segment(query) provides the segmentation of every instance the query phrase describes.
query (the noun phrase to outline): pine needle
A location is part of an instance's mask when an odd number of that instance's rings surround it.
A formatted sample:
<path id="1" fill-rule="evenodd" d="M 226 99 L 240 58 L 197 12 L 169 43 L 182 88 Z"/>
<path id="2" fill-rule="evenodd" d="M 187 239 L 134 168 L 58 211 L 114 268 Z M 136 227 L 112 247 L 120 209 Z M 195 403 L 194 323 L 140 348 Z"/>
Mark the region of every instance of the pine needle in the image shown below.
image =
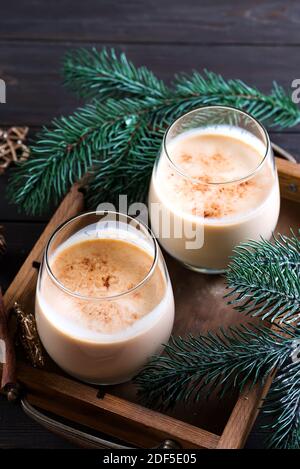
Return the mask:
<path id="1" fill-rule="evenodd" d="M 259 382 L 263 384 L 268 375 L 283 364 L 290 355 L 292 347 L 296 334 L 291 331 L 285 338 L 280 334 L 267 328 L 241 325 L 231 328 L 227 331 L 221 330 L 217 333 L 209 333 L 205 335 L 172 338 L 166 347 L 164 355 L 153 357 L 135 379 L 139 389 L 139 394 L 143 403 L 159 409 L 166 409 L 174 407 L 178 402 L 191 403 L 197 403 L 201 399 L 209 396 L 217 389 L 219 397 L 223 397 L 229 390 L 237 390 L 241 393 L 247 385 L 252 387 Z"/>
<path id="2" fill-rule="evenodd" d="M 263 384 L 270 373 L 280 370 L 274 380 L 264 406 L 263 410 L 273 416 L 273 421 L 269 426 L 268 446 L 282 448 L 300 448 L 300 334 L 298 325 L 300 321 L 299 295 L 300 289 L 300 240 L 292 231 L 290 236 L 277 235 L 272 243 L 265 240 L 248 242 L 237 247 L 227 273 L 227 282 L 229 291 L 227 298 L 233 296 L 232 304 L 245 315 L 257 316 L 268 323 L 279 320 L 275 330 L 262 326 L 240 326 L 205 335 L 172 338 L 166 348 L 163 356 L 153 357 L 136 378 L 140 396 L 143 403 L 159 409 L 173 408 L 179 401 L 186 404 L 197 403 L 202 398 L 206 398 L 216 391 L 221 398 L 230 390 L 243 391 L 247 385 L 250 389 L 258 383 Z M 294 363 L 290 362 L 295 355 Z"/>
<path id="3" fill-rule="evenodd" d="M 159 150 L 164 132 L 174 120 L 186 112 L 201 106 L 214 104 L 234 106 L 247 111 L 260 120 L 280 127 L 290 127 L 300 122 L 300 111 L 283 89 L 275 83 L 269 96 L 239 80 L 226 80 L 220 75 L 205 70 L 202 75 L 197 72 L 187 75 L 176 76 L 170 88 L 145 67 L 138 68 L 122 54 L 118 57 L 114 50 L 105 49 L 101 51 L 80 49 L 81 50 L 67 54 L 64 65 L 65 84 L 81 96 L 92 101 L 69 116 L 56 119 L 37 136 L 37 141 L 30 147 L 31 155 L 29 160 L 17 166 L 11 178 L 8 190 L 8 198 L 27 214 L 36 214 L 46 212 L 50 205 L 59 201 L 74 182 L 80 180 L 86 173 L 90 173 L 87 197 L 89 207 L 94 208 L 101 202 L 117 200 L 119 195 L 126 194 L 130 201 L 140 202 L 145 199 L 153 165 Z"/>
<path id="4" fill-rule="evenodd" d="M 272 323 L 276 321 L 281 324 L 298 326 L 300 322 L 300 241 L 293 232 L 290 237 L 281 235 L 273 238 L 272 242 L 266 240 L 260 241 L 250 241 L 242 244 L 234 250 L 234 256 L 227 272 L 227 284 L 230 291 L 226 297 L 235 297 L 229 302 L 239 311 L 249 315 L 259 317 Z"/>

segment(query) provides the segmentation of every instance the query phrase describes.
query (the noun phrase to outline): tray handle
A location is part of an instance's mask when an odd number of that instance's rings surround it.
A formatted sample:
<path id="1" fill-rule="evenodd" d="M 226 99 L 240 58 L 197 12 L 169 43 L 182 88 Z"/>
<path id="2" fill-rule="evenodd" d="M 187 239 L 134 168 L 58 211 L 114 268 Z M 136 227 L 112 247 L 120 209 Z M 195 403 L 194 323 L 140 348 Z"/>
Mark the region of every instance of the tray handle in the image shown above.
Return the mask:
<path id="1" fill-rule="evenodd" d="M 31 405 L 26 398 L 21 398 L 21 406 L 26 415 L 52 432 L 69 440 L 80 446 L 92 448 L 123 449 L 132 449 L 131 447 L 119 445 L 115 443 L 90 434 L 72 427 L 46 415 Z"/>
<path id="2" fill-rule="evenodd" d="M 271 145 L 273 150 L 276 155 L 286 160 L 290 161 L 294 163 L 297 163 L 297 161 L 295 157 L 290 153 L 289 152 L 273 142 L 271 142 Z"/>
<path id="3" fill-rule="evenodd" d="M 52 418 L 44 414 L 39 410 L 32 406 L 26 398 L 21 398 L 21 406 L 25 414 L 35 421 L 54 433 L 65 438 L 81 447 L 99 449 L 136 449 L 136 448 L 119 444 L 90 434 L 86 432 L 77 429 Z M 176 441 L 166 439 L 156 449 L 178 449 L 181 447 Z"/>
<path id="4" fill-rule="evenodd" d="M 118 444 L 113 442 L 93 435 L 63 423 L 42 413 L 41 411 L 32 406 L 26 398 L 21 398 L 21 406 L 26 415 L 27 415 L 35 421 L 54 433 L 65 438 L 78 445 L 83 447 L 107 449 L 136 449 L 133 447 Z M 271 143 L 274 153 L 286 160 L 296 163 L 296 159 L 291 154 L 281 147 L 273 142 Z M 163 449 L 178 449 L 182 447 L 176 442 L 172 440 L 166 439 L 156 448 Z"/>

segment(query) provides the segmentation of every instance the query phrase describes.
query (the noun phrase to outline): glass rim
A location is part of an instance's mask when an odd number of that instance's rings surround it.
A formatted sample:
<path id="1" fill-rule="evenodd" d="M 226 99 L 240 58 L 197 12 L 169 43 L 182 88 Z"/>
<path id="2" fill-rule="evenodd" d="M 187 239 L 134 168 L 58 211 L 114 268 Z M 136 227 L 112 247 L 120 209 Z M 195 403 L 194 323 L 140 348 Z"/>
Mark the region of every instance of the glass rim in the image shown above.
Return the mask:
<path id="1" fill-rule="evenodd" d="M 96 210 L 83 213 L 72 217 L 61 223 L 52 233 L 46 245 L 44 257 L 47 273 L 57 286 L 66 293 L 81 300 L 90 301 L 111 301 L 125 296 L 137 290 L 151 278 L 154 272 L 158 262 L 158 256 L 159 250 L 157 241 L 149 227 L 141 221 L 121 212 L 107 210 L 99 211 Z M 110 214 L 124 217 L 128 220 L 133 221 L 145 229 L 147 233 L 152 240 L 154 248 L 154 254 L 153 261 L 150 268 L 145 276 L 138 283 L 128 290 L 111 295 L 103 296 L 87 296 L 73 291 L 68 288 L 54 275 L 49 262 L 49 250 L 53 241 L 60 232 L 67 226 L 76 220 L 83 218 L 89 215 L 94 215 L 98 216 Z"/>
<path id="2" fill-rule="evenodd" d="M 268 155 L 271 146 L 269 136 L 263 124 L 254 117 L 247 112 L 232 106 L 214 105 L 205 106 L 199 107 L 181 115 L 181 116 L 174 120 L 167 129 L 163 137 L 163 149 L 168 159 L 175 171 L 185 178 L 195 183 L 210 186 L 214 186 L 230 184 L 240 182 L 247 180 L 253 176 L 257 173 L 264 163 Z M 194 178 L 184 172 L 172 159 L 167 149 L 167 139 L 170 132 L 175 124 L 181 119 L 193 113 L 201 111 L 207 109 L 224 109 L 234 111 L 238 113 L 242 114 L 250 118 L 257 126 L 262 132 L 265 138 L 266 142 L 266 149 L 264 155 L 258 165 L 248 174 L 240 178 L 236 178 L 228 181 L 217 181 L 209 182 Z"/>

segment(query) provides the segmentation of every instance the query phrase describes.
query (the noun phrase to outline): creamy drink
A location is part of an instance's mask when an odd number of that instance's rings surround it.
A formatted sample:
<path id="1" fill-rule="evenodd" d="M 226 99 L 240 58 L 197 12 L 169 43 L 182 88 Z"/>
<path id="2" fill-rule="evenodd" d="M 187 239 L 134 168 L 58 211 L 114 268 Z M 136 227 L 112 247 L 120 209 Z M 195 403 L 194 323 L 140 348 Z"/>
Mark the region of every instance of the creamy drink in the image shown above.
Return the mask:
<path id="1" fill-rule="evenodd" d="M 94 213 L 75 218 L 76 228 L 70 237 L 68 222 L 65 226 L 66 236 L 62 235 L 60 241 L 55 243 L 55 235 L 48 247 L 37 289 L 36 304 L 36 318 L 38 330 L 42 342 L 52 359 L 67 372 L 82 380 L 98 384 L 112 384 L 128 380 L 140 369 L 150 356 L 162 350 L 162 344 L 167 343 L 172 329 L 174 314 L 174 303 L 172 289 L 164 263 L 155 240 L 146 235 L 146 228 L 138 222 L 134 222 L 144 229 L 144 237 L 136 228 L 124 222 L 128 217 L 118 214 L 122 220 L 117 227 L 114 221 L 103 218 L 95 223 L 97 217 Z M 88 224 L 82 228 L 82 219 L 88 215 Z"/>
<path id="2" fill-rule="evenodd" d="M 195 119 L 194 125 L 180 124 L 178 132 L 171 127 L 167 133 L 161 154 L 154 168 L 149 195 L 149 206 L 152 229 L 166 251 L 192 269 L 202 272 L 217 272 L 225 269 L 234 248 L 238 244 L 249 239 L 270 238 L 277 222 L 280 202 L 278 180 L 267 134 L 257 122 L 245 113 L 229 108 L 210 107 L 205 109 L 207 114 L 214 113 L 213 124 L 199 125 L 199 120 Z M 237 119 L 230 125 L 221 123 L 215 118 L 223 111 L 227 117 L 227 112 L 241 114 L 241 122 Z M 201 113 L 202 109 L 192 112 L 179 119 L 189 119 L 188 123 L 193 123 L 193 113 Z"/>

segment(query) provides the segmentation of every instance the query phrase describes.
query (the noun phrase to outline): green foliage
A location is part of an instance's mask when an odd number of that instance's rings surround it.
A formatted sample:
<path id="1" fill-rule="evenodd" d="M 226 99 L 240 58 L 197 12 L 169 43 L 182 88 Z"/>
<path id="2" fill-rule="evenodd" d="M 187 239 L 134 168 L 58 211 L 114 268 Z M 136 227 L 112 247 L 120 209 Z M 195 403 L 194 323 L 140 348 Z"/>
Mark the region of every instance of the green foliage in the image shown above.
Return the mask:
<path id="1" fill-rule="evenodd" d="M 279 235 L 273 238 L 272 242 L 266 241 L 262 242 L 252 241 L 244 243 L 235 249 L 235 255 L 228 269 L 227 276 L 227 283 L 230 290 L 229 296 L 235 296 L 231 303 L 238 310 L 252 316 L 258 316 L 271 322 L 277 321 L 281 324 L 300 324 L 300 310 L 300 283 L 299 279 L 300 267 L 300 240 L 293 233 L 291 237 Z"/>
<path id="2" fill-rule="evenodd" d="M 142 201 L 145 197 L 152 169 L 164 132 L 173 121 L 184 113 L 201 106 L 215 104 L 229 105 L 244 109 L 262 121 L 283 127 L 296 125 L 300 120 L 300 110 L 283 90 L 275 84 L 270 94 L 266 95 L 239 80 L 225 80 L 222 76 L 206 71 L 201 75 L 195 71 L 191 76 L 177 75 L 169 88 L 145 67 L 136 68 L 122 53 L 119 58 L 113 50 L 89 51 L 83 49 L 66 55 L 64 67 L 65 83 L 78 94 L 93 101 L 69 116 L 56 119 L 40 133 L 35 144 L 31 146 L 31 156 L 29 160 L 19 165 L 12 176 L 8 194 L 11 201 L 27 213 L 40 213 L 46 210 L 51 202 L 57 203 L 74 182 L 89 174 L 87 199 L 90 207 L 95 208 L 99 202 L 116 200 L 120 194 L 127 194 L 130 201 Z"/>
<path id="3" fill-rule="evenodd" d="M 223 397 L 226 392 L 231 389 L 237 389 L 240 393 L 250 382 L 250 387 L 259 382 L 263 383 L 267 376 L 278 367 L 289 357 L 295 334 L 291 330 L 287 338 L 283 338 L 281 334 L 262 327 L 258 328 L 240 325 L 239 327 L 233 327 L 226 331 L 222 330 L 217 333 L 209 333 L 205 335 L 182 337 L 173 337 L 165 349 L 165 355 L 153 357 L 135 379 L 139 387 L 141 399 L 152 407 L 165 408 L 173 407 L 177 402 L 198 402 L 201 398 L 209 396 L 217 389 L 219 396 Z"/>
<path id="4" fill-rule="evenodd" d="M 279 373 L 274 380 L 270 391 L 267 397 L 264 409 L 265 412 L 270 414 L 274 417 L 273 422 L 267 426 L 269 431 L 268 446 L 286 449 L 291 449 L 300 448 L 300 367 L 298 358 L 298 363 L 291 363 Z"/>
<path id="5" fill-rule="evenodd" d="M 299 109 L 291 100 L 284 90 L 274 82 L 270 95 L 266 95 L 262 93 L 255 87 L 251 87 L 240 80 L 226 80 L 220 75 L 205 70 L 203 76 L 195 71 L 191 77 L 184 75 L 179 76 L 175 82 L 176 91 L 179 96 L 190 97 L 192 99 L 196 96 L 202 96 L 202 105 L 215 104 L 222 104 L 239 108 L 246 111 L 261 121 L 265 121 L 270 125 L 284 127 L 288 127 L 296 125 L 299 121 L 300 116 Z"/>
<path id="6" fill-rule="evenodd" d="M 108 201 L 114 203 L 117 208 L 118 204 L 118 195 L 123 194 L 128 194 L 128 203 L 145 200 L 147 195 L 152 172 L 153 165 L 161 144 L 163 133 L 160 129 L 149 128 L 148 124 L 142 125 L 141 121 L 138 122 L 132 126 L 132 133 L 126 144 L 126 150 L 121 154 L 119 161 L 115 157 L 116 152 L 112 152 L 111 164 L 105 164 L 98 162 L 93 169 L 93 173 L 88 186 L 87 199 L 88 206 L 94 208 L 102 201 Z M 122 149 L 119 146 L 118 150 Z"/>
<path id="7" fill-rule="evenodd" d="M 226 296 L 235 298 L 230 302 L 245 315 L 256 316 L 270 323 L 276 319 L 281 325 L 277 324 L 275 330 L 259 325 L 240 326 L 216 333 L 209 333 L 205 335 L 173 338 L 166 348 L 163 356 L 153 357 L 136 378 L 141 398 L 146 404 L 160 408 L 171 408 L 179 401 L 186 403 L 197 402 L 203 397 L 209 397 L 216 389 L 220 397 L 232 388 L 241 392 L 247 386 L 251 387 L 258 383 L 263 384 L 267 376 L 276 370 L 280 370 L 273 382 L 264 407 L 265 412 L 272 414 L 274 418 L 269 427 L 268 445 L 272 447 L 300 448 L 300 337 L 299 324 L 300 310 L 299 306 L 300 278 L 300 240 L 292 233 L 290 237 L 280 235 L 271 242 L 264 240 L 258 242 L 250 241 L 237 247 L 227 273 L 227 282 L 230 293 Z M 295 363 L 290 363 L 293 355 Z"/>
<path id="8" fill-rule="evenodd" d="M 87 99 L 96 98 L 104 100 L 110 97 L 119 98 L 134 96 L 143 98 L 151 96 L 158 97 L 168 96 L 169 91 L 163 82 L 154 76 L 155 75 L 145 67 L 136 68 L 133 63 L 129 62 L 123 52 L 118 59 L 114 50 L 103 49 L 100 53 L 94 48 L 90 50 L 80 49 L 75 52 L 68 53 L 65 58 L 64 65 L 64 70 L 65 84 L 80 96 Z"/>
<path id="9" fill-rule="evenodd" d="M 281 127 L 289 127 L 300 123 L 300 111 L 283 89 L 275 83 L 270 94 L 266 95 L 239 80 L 226 80 L 221 76 L 211 72 L 197 73 L 176 76 L 171 86 L 167 86 L 145 67 L 136 68 L 122 53 L 119 59 L 113 50 L 90 51 L 82 50 L 66 55 L 64 67 L 65 82 L 76 94 L 91 101 L 70 116 L 53 120 L 49 127 L 43 129 L 32 146 L 29 160 L 18 165 L 9 184 L 9 198 L 27 213 L 42 213 L 52 202 L 57 203 L 75 181 L 84 179 L 87 186 L 87 200 L 92 209 L 102 202 L 115 202 L 120 194 L 127 194 L 129 201 L 142 201 L 146 196 L 153 165 L 166 129 L 177 118 L 186 112 L 201 106 L 216 104 L 233 106 L 247 111 L 260 120 Z M 230 301 L 239 312 L 271 322 L 280 321 L 276 332 L 264 327 L 242 326 L 205 335 L 173 338 L 167 346 L 165 355 L 153 358 L 136 378 L 141 397 L 150 405 L 160 407 L 173 407 L 178 401 L 197 402 L 202 397 L 217 391 L 221 398 L 229 389 L 241 390 L 263 382 L 269 373 L 283 367 L 275 379 L 264 409 L 275 416 L 269 443 L 273 447 L 299 448 L 300 408 L 300 363 L 285 365 L 299 340 L 299 326 L 300 296 L 300 241 L 293 233 L 291 237 L 280 236 L 271 243 L 263 240 L 259 242 L 250 241 L 237 248 L 227 274 Z"/>
<path id="10" fill-rule="evenodd" d="M 28 213 L 41 213 L 53 200 L 56 204 L 73 183 L 83 178 L 88 172 L 95 175 L 93 179 L 94 187 L 99 183 L 100 191 L 94 189 L 93 194 L 95 200 L 95 206 L 101 201 L 109 199 L 100 198 L 103 193 L 107 196 L 111 187 L 113 191 L 117 192 L 121 181 L 120 177 L 125 179 L 134 163 L 136 149 L 133 145 L 140 139 L 152 139 L 151 131 L 148 127 L 145 120 L 135 118 L 137 113 L 147 113 L 149 103 L 147 99 L 141 100 L 126 98 L 118 100 L 111 98 L 104 103 L 93 102 L 80 109 L 67 118 L 62 117 L 53 121 L 53 129 L 44 128 L 39 137 L 38 143 L 31 146 L 31 156 L 27 161 L 20 165 L 13 175 L 9 184 L 8 193 L 11 199 Z"/>

